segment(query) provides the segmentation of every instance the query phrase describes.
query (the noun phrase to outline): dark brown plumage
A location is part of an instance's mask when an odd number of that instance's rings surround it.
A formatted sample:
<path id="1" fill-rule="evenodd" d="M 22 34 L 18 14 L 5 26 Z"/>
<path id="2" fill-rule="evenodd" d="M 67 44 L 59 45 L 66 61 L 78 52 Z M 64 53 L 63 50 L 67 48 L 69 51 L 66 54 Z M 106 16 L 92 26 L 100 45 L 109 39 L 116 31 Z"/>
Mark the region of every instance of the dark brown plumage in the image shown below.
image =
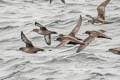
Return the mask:
<path id="1" fill-rule="evenodd" d="M 73 29 L 68 35 L 74 37 L 79 40 L 83 40 L 78 38 L 74 35 L 77 34 L 80 28 L 82 22 L 82 18 L 81 15 L 77 24 Z M 64 38 L 63 37 L 67 35 L 61 34 L 60 34 L 56 40 L 60 41 L 61 42 Z M 76 42 L 70 42 L 72 41 L 68 42 L 68 44 L 75 44 L 73 45 L 78 44 L 80 43 Z"/>
<path id="2" fill-rule="evenodd" d="M 100 30 L 96 31 L 87 31 L 84 33 L 90 35 L 82 42 L 85 44 L 81 45 L 80 46 L 77 50 L 76 52 L 80 52 L 84 49 L 94 40 L 96 39 L 94 38 L 101 38 L 112 39 L 103 33 L 107 31 L 104 30 Z"/>
<path id="3" fill-rule="evenodd" d="M 97 18 L 95 18 L 89 15 L 85 15 L 88 17 L 92 19 L 93 20 L 89 20 L 87 21 L 93 24 L 95 23 L 99 23 L 106 24 L 112 23 L 114 22 L 105 21 L 105 9 L 107 5 L 110 1 L 111 0 L 106 0 L 100 4 L 97 8 L 98 14 Z"/>
<path id="4" fill-rule="evenodd" d="M 48 30 L 48 29 L 40 24 L 41 23 L 35 22 L 36 27 L 37 26 L 41 28 L 39 29 L 33 29 L 33 31 L 39 34 L 44 35 L 44 37 L 46 44 L 51 45 L 51 35 L 53 34 L 57 34 L 57 32 Z"/>
<path id="5" fill-rule="evenodd" d="M 39 51 L 44 51 L 44 49 L 41 49 L 33 46 L 32 42 L 29 40 L 27 38 L 23 32 L 21 30 L 21 37 L 22 41 L 26 44 L 26 47 L 22 47 L 18 49 L 20 50 L 27 53 L 35 53 Z"/>
<path id="6" fill-rule="evenodd" d="M 98 36 L 97 37 L 97 38 L 101 38 L 112 39 L 103 33 L 107 31 L 103 30 L 99 30 L 97 31 L 86 31 L 85 33 L 89 35 L 93 34 Z"/>
<path id="7" fill-rule="evenodd" d="M 101 19 L 105 20 L 105 8 L 110 1 L 111 0 L 106 0 L 100 4 L 97 8 L 98 14 L 97 18 L 101 18 Z"/>
<path id="8" fill-rule="evenodd" d="M 84 45 L 80 45 L 80 47 L 78 48 L 76 52 L 80 52 L 88 46 L 96 37 L 96 35 L 90 35 L 83 41 Z"/>
<path id="9" fill-rule="evenodd" d="M 76 35 L 80 29 L 80 27 L 82 23 L 82 16 L 80 15 L 79 19 L 77 24 L 69 34 L 70 35 L 75 37 L 75 33 Z"/>
<path id="10" fill-rule="evenodd" d="M 83 44 L 81 41 L 72 36 L 66 35 L 65 37 L 64 35 L 62 42 L 61 40 L 60 44 L 59 44 L 55 47 L 57 48 L 61 47 L 70 42 L 81 44 Z"/>
<path id="11" fill-rule="evenodd" d="M 75 36 L 76 32 L 77 34 L 79 30 L 82 22 L 82 18 L 81 15 L 77 24 L 71 32 L 67 35 L 60 34 L 57 39 L 59 41 L 61 41 L 59 42 L 61 43 L 56 46 L 57 48 L 62 46 L 66 44 L 83 44 L 79 41 L 83 40 L 76 37 Z"/>

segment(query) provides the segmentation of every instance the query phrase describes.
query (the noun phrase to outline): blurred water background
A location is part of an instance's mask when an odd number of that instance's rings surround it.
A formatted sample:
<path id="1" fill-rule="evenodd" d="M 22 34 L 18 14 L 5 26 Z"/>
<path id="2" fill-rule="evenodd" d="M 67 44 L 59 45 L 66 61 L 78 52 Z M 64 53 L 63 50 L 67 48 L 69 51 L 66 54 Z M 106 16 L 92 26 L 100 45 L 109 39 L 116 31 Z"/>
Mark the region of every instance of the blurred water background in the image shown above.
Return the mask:
<path id="1" fill-rule="evenodd" d="M 88 18 L 84 15 L 89 14 L 93 16 L 97 16 L 97 11 L 96 9 L 99 4 L 105 0 L 66 0 L 66 4 L 65 5 L 58 0 L 54 0 L 52 4 L 50 5 L 48 0 L 0 0 L 0 80 L 120 80 L 120 56 L 118 55 L 113 54 L 109 52 L 106 52 L 109 48 L 120 47 L 120 0 L 111 0 L 106 9 L 106 19 L 115 23 L 111 24 L 107 24 L 105 25 L 97 24 L 94 25 L 90 24 L 86 24 L 86 23 L 89 18 Z M 84 39 L 88 36 L 81 33 L 83 33 L 87 30 L 96 30 L 103 29 L 108 31 L 104 34 L 106 34 L 111 37 L 112 37 L 112 40 L 102 39 L 96 39 L 85 49 L 81 52 L 79 53 L 75 53 L 75 52 L 79 46 L 80 45 L 67 45 L 58 49 L 55 49 L 55 46 L 60 43 L 56 41 L 53 41 L 56 39 L 57 35 L 52 35 L 52 44 L 53 45 L 49 46 L 45 44 L 43 36 L 40 35 L 36 33 L 32 32 L 32 29 L 37 28 L 34 24 L 35 20 L 50 29 L 56 31 L 60 34 L 61 33 L 68 34 L 74 27 L 77 23 L 78 19 L 81 14 L 82 16 L 83 21 L 79 32 L 76 36 L 80 38 Z M 36 54 L 28 54 L 17 50 L 21 47 L 26 45 L 21 41 L 20 34 L 21 31 L 25 31 L 24 32 L 30 41 L 31 40 L 33 44 L 46 50 L 43 52 L 39 52 Z"/>

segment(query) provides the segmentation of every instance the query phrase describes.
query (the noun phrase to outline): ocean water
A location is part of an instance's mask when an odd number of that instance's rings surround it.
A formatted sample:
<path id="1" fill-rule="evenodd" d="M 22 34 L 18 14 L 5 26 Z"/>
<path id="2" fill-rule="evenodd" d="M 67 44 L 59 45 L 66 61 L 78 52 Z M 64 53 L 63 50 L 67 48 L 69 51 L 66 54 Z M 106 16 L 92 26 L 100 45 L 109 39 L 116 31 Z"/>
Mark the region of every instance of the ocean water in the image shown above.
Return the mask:
<path id="1" fill-rule="evenodd" d="M 48 0 L 0 0 L 0 80 L 120 80 L 120 56 L 106 51 L 110 48 L 119 47 L 120 47 L 120 12 L 120 0 L 111 0 L 106 9 L 106 20 L 111 21 L 115 22 L 114 23 L 105 25 L 97 24 L 94 25 L 86 23 L 89 18 L 84 15 L 89 14 L 93 16 L 97 16 L 97 11 L 96 9 L 99 4 L 105 0 L 66 0 L 66 5 L 62 4 L 59 0 L 54 0 L 52 4 L 50 5 Z M 80 45 L 66 45 L 63 47 L 56 49 L 55 50 L 55 46 L 60 43 L 59 42 L 55 40 L 57 36 L 58 35 L 52 35 L 52 45 L 50 46 L 46 45 L 44 41 L 44 37 L 34 32 L 32 32 L 32 29 L 38 28 L 34 25 L 35 20 L 36 21 L 47 27 L 48 29 L 56 31 L 60 34 L 60 33 L 67 34 L 74 28 L 77 23 L 78 19 L 81 14 L 82 16 L 83 21 L 79 32 L 76 36 L 80 38 L 84 39 L 88 36 L 82 34 L 87 30 L 96 30 L 103 29 L 107 31 L 105 34 L 113 38 L 111 39 L 113 40 L 101 39 L 96 39 L 85 49 L 81 52 L 80 53 L 76 53 L 76 51 L 79 46 Z M 25 46 L 20 37 L 20 32 L 23 31 L 28 38 L 30 40 L 31 40 L 34 45 L 44 49 L 46 50 L 43 52 L 39 52 L 36 54 L 28 54 L 18 50 L 20 49 L 18 48 Z"/>

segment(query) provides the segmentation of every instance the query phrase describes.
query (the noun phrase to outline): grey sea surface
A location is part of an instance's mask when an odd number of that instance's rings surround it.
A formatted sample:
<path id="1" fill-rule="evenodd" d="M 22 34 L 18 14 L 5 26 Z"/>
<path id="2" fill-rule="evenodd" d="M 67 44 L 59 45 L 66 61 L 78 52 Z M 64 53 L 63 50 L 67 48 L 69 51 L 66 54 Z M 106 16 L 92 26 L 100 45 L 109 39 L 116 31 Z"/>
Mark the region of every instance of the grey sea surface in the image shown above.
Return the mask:
<path id="1" fill-rule="evenodd" d="M 96 9 L 99 4 L 105 0 L 66 0 L 66 4 L 61 3 L 60 0 L 54 0 L 52 4 L 50 5 L 48 0 L 0 0 L 0 80 L 120 80 L 120 56 L 106 51 L 110 48 L 119 47 L 120 47 L 120 0 L 111 0 L 111 2 L 107 5 L 106 12 L 106 20 L 115 22 L 111 24 L 101 25 L 103 24 L 94 24 L 96 25 L 88 24 L 86 23 L 89 18 L 84 15 L 89 14 L 93 16 L 97 16 L 97 11 Z M 50 46 L 46 45 L 44 41 L 44 37 L 34 32 L 32 32 L 32 29 L 38 28 L 34 25 L 35 20 L 36 21 L 47 27 L 48 29 L 56 31 L 59 33 L 68 34 L 75 26 L 76 25 L 80 15 L 82 15 L 82 17 L 83 21 L 79 32 L 76 36 L 80 38 L 84 39 L 88 36 L 83 34 L 86 30 L 96 30 L 103 29 L 108 31 L 104 34 L 106 34 L 111 37 L 112 37 L 112 40 L 102 39 L 96 39 L 85 49 L 81 52 L 80 53 L 76 53 L 76 51 L 79 46 L 80 45 L 66 45 L 63 47 L 56 49 L 55 50 L 55 46 L 60 43 L 59 42 L 55 40 L 57 36 L 58 35 L 52 35 L 52 45 Z M 43 52 L 39 52 L 36 54 L 28 54 L 18 50 L 20 49 L 18 48 L 25 46 L 20 37 L 20 32 L 23 31 L 28 38 L 30 40 L 31 40 L 34 45 L 44 49 L 46 50 Z"/>

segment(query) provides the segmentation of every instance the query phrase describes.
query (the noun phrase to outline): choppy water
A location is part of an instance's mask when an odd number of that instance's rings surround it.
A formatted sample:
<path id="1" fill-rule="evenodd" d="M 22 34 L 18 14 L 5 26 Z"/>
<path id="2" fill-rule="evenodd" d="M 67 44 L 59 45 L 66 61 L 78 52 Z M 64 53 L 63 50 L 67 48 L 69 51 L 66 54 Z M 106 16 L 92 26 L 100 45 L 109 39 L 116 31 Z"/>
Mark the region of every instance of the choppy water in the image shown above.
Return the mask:
<path id="1" fill-rule="evenodd" d="M 109 52 L 106 52 L 109 48 L 118 47 L 120 46 L 120 11 L 120 0 L 112 0 L 108 6 L 107 7 L 106 16 L 107 20 L 111 21 L 115 21 L 114 22 L 113 24 L 101 25 L 93 25 L 84 23 L 89 19 L 84 15 L 89 14 L 95 16 L 97 15 L 96 7 L 104 0 L 66 0 L 66 5 L 62 4 L 59 0 L 55 0 L 51 6 L 47 0 L 0 0 L 0 80 L 120 80 L 120 56 L 118 55 L 113 54 Z M 52 40 L 52 45 L 48 46 L 45 44 L 43 36 L 37 34 L 33 32 L 30 31 L 35 28 L 37 27 L 34 26 L 34 22 L 37 21 L 46 26 L 50 29 L 59 32 L 57 33 L 61 33 L 68 34 L 71 30 L 76 24 L 80 14 L 81 14 L 83 18 L 83 22 L 80 30 L 78 34 L 77 35 L 78 37 L 83 39 L 87 37 L 86 35 L 81 34 L 87 30 L 93 30 L 104 29 L 108 31 L 106 34 L 111 37 L 112 37 L 113 40 L 100 39 L 97 39 L 90 44 L 87 48 L 80 53 L 75 53 L 79 45 L 67 45 L 64 47 L 58 49 L 54 49 L 54 48 L 59 42 L 54 41 L 57 35 L 53 35 Z M 20 32 L 23 30 L 26 35 L 33 43 L 35 45 L 45 49 L 45 52 L 39 52 L 36 54 L 27 54 L 18 50 L 21 47 L 26 45 L 21 41 L 20 36 Z M 53 51 L 48 51 L 51 50 Z"/>

